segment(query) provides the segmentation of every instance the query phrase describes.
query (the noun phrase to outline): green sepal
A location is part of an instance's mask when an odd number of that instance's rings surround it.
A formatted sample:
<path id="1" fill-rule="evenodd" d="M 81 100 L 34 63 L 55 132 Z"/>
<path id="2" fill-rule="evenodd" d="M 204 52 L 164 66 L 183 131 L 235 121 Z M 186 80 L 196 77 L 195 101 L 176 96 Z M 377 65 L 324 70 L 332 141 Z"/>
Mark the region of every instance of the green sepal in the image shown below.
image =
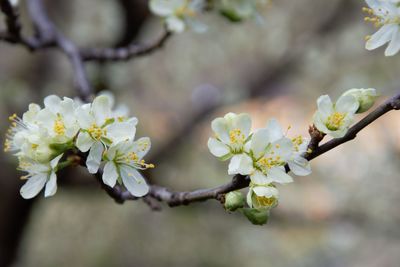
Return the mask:
<path id="1" fill-rule="evenodd" d="M 243 19 L 233 10 L 225 9 L 221 9 L 219 13 L 230 21 L 236 23 L 241 22 Z"/>
<path id="2" fill-rule="evenodd" d="M 231 158 L 233 155 L 232 153 L 229 153 L 225 155 L 217 158 L 220 159 L 218 160 L 225 161 Z"/>
<path id="3" fill-rule="evenodd" d="M 242 212 L 252 224 L 257 225 L 263 225 L 267 223 L 268 222 L 269 214 L 269 209 L 265 208 L 244 208 L 241 210 Z"/>
<path id="4" fill-rule="evenodd" d="M 74 147 L 74 144 L 72 140 L 65 143 L 54 143 L 49 145 L 50 149 L 51 149 L 58 155 L 65 152 L 66 151 Z"/>

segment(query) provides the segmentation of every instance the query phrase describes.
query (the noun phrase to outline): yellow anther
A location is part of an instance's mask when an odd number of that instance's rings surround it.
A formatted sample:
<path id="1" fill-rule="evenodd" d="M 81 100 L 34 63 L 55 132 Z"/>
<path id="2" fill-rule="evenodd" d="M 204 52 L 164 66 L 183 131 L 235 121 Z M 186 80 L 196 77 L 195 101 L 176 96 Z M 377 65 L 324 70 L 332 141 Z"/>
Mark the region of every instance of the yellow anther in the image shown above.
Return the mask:
<path id="1" fill-rule="evenodd" d="M 333 114 L 328 117 L 326 121 L 326 125 L 328 129 L 334 131 L 338 130 L 343 123 L 346 115 L 346 113 L 336 112 L 333 113 Z"/>
<path id="2" fill-rule="evenodd" d="M 38 148 L 39 145 L 37 144 L 33 144 L 32 143 L 31 148 L 34 149 Z"/>
<path id="3" fill-rule="evenodd" d="M 276 148 L 280 148 L 280 144 L 276 144 L 275 146 Z"/>
<path id="4" fill-rule="evenodd" d="M 366 40 L 364 41 L 367 41 L 371 39 L 371 35 L 366 35 L 364 39 Z"/>
<path id="5" fill-rule="evenodd" d="M 229 133 L 230 142 L 234 144 L 243 144 L 245 140 L 246 139 L 244 134 L 242 133 L 240 129 L 232 129 Z"/>
<path id="6" fill-rule="evenodd" d="M 104 133 L 105 135 L 105 131 L 104 131 L 94 123 L 89 127 L 88 132 L 92 137 L 93 138 L 97 140 L 100 140 L 103 135 Z"/>
<path id="7" fill-rule="evenodd" d="M 259 206 L 268 207 L 269 207 L 273 206 L 276 202 L 277 201 L 275 197 L 270 197 L 270 198 L 262 196 L 256 196 L 256 201 Z"/>
<path id="8" fill-rule="evenodd" d="M 15 113 L 11 115 L 11 117 L 10 115 L 8 119 L 11 121 L 14 121 L 17 117 L 17 116 Z"/>
<path id="9" fill-rule="evenodd" d="M 53 128 L 54 132 L 58 135 L 64 135 L 65 133 L 65 126 L 62 120 L 61 116 L 57 116 L 57 120 L 56 118 Z"/>
<path id="10" fill-rule="evenodd" d="M 6 139 L 4 143 L 4 152 L 9 152 L 11 149 L 11 143 L 9 139 Z"/>

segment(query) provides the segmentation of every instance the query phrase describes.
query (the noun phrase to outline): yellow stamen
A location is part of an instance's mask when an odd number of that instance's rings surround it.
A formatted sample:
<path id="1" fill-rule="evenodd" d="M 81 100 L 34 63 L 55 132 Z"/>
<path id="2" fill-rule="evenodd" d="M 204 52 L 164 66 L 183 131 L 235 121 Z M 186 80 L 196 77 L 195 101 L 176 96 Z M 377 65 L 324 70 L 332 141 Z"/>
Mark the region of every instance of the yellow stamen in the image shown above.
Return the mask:
<path id="1" fill-rule="evenodd" d="M 335 131 L 339 129 L 343 124 L 346 113 L 336 112 L 333 113 L 333 114 L 328 117 L 326 121 L 326 125 L 329 130 Z"/>

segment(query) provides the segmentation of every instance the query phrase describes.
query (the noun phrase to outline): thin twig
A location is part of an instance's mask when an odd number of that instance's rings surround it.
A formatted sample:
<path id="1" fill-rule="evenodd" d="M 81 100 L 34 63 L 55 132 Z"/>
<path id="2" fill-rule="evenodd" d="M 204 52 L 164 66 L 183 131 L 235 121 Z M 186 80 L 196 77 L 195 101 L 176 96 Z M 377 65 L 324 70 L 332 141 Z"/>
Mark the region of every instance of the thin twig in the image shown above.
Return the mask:
<path id="1" fill-rule="evenodd" d="M 161 37 L 154 41 L 146 44 L 137 44 L 133 43 L 125 47 L 115 48 L 82 48 L 80 51 L 83 60 L 88 61 L 118 61 L 127 60 L 131 59 L 135 57 L 147 55 L 163 47 L 166 42 L 171 36 L 171 32 L 166 30 Z"/>
<path id="2" fill-rule="evenodd" d="M 171 191 L 165 187 L 155 185 L 151 185 L 149 195 L 157 199 L 166 203 L 172 207 L 182 205 L 187 205 L 191 203 L 213 199 L 220 200 L 223 194 L 244 188 L 248 186 L 250 181 L 249 177 L 239 175 L 235 175 L 231 182 L 211 189 L 202 189 L 193 191 L 179 192 Z M 314 149 L 304 156 L 306 159 L 311 160 L 346 142 L 353 140 L 360 131 L 383 115 L 392 110 L 396 110 L 400 109 L 400 92 L 382 104 L 353 126 L 348 131 L 344 137 L 331 140 L 320 146 L 317 145 L 322 139 L 324 135 L 312 135 Z M 119 186 L 111 195 L 118 203 L 122 203 L 126 200 L 135 200 L 139 198 L 133 196 L 127 191 L 122 192 Z M 112 189 L 107 188 L 107 192 Z"/>

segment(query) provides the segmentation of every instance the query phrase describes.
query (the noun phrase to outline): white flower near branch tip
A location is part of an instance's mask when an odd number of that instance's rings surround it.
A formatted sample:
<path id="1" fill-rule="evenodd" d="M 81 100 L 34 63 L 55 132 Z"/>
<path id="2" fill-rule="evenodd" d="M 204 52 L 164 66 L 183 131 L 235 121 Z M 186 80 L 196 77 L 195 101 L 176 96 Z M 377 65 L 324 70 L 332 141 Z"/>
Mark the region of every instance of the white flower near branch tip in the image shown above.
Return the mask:
<path id="1" fill-rule="evenodd" d="M 317 103 L 318 109 L 314 115 L 314 124 L 318 130 L 335 138 L 339 138 L 344 136 L 347 132 L 351 124 L 352 124 L 355 112 L 359 109 L 359 103 L 355 97 L 350 95 L 342 95 L 334 105 L 328 95 L 323 95 L 318 98 Z"/>
<path id="2" fill-rule="evenodd" d="M 154 168 L 154 164 L 146 164 L 143 158 L 148 152 L 151 146 L 150 139 L 147 137 L 138 139 L 137 141 L 124 141 L 112 146 L 105 152 L 104 157 L 106 163 L 103 172 L 102 178 L 104 183 L 110 187 L 114 187 L 117 181 L 125 186 L 132 195 L 139 197 L 146 195 L 149 190 L 149 188 L 144 178 L 138 171 L 139 168 L 141 170 L 149 168 Z"/>
<path id="3" fill-rule="evenodd" d="M 25 176 L 21 178 L 27 179 L 27 182 L 21 187 L 20 192 L 21 196 L 26 199 L 34 198 L 45 186 L 45 197 L 53 196 L 57 190 L 57 179 L 56 175 L 57 167 L 59 161 L 63 155 L 62 154 L 47 163 L 41 163 L 35 162 L 29 159 L 21 159 L 19 168 L 24 171 L 29 173 Z"/>
<path id="4" fill-rule="evenodd" d="M 367 12 L 370 17 L 366 17 L 364 21 L 372 22 L 375 26 L 381 28 L 371 36 L 367 36 L 367 41 L 365 46 L 367 50 L 372 50 L 377 48 L 387 43 L 389 43 L 385 51 L 385 56 L 392 56 L 396 54 L 400 49 L 400 9 L 399 5 L 400 1 L 396 0 L 395 1 L 381 0 L 365 0 L 369 8 L 363 8 L 363 11 Z"/>
<path id="5" fill-rule="evenodd" d="M 96 173 L 100 165 L 102 157 L 105 147 L 127 140 L 133 140 L 135 136 L 136 130 L 137 118 L 132 118 L 128 120 L 113 117 L 112 106 L 112 101 L 107 95 L 102 95 L 95 98 L 92 104 L 84 104 L 76 110 L 79 126 L 81 128 L 76 141 L 76 145 L 80 151 L 85 152 L 89 151 L 86 163 L 89 173 Z"/>
<path id="6" fill-rule="evenodd" d="M 179 33 L 183 32 L 186 28 L 188 26 L 197 32 L 203 32 L 207 29 L 205 25 L 196 20 L 196 17 L 201 13 L 204 8 L 205 4 L 205 0 L 151 0 L 149 3 L 150 9 L 152 13 L 161 17 L 165 18 L 165 22 L 167 27 L 170 31 Z"/>

